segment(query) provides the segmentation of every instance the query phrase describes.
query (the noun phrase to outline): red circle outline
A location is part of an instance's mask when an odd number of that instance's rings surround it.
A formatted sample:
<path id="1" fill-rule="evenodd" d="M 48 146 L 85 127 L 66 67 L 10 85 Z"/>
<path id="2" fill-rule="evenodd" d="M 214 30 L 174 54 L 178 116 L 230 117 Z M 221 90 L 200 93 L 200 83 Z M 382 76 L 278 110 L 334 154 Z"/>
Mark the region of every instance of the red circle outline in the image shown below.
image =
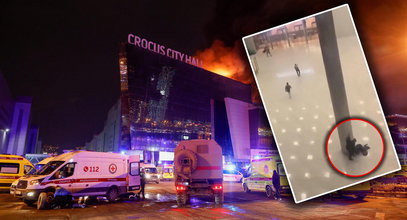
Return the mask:
<path id="1" fill-rule="evenodd" d="M 334 127 L 333 128 L 330 132 L 327 139 L 326 140 L 326 153 L 328 160 L 333 168 L 340 173 L 346 176 L 351 177 L 360 177 L 365 176 L 371 173 L 378 168 L 378 167 L 381 163 L 384 157 L 385 147 L 383 136 L 379 129 L 373 124 L 370 122 L 366 120 L 358 118 L 350 118 L 339 123 Z M 328 147 L 329 149 L 329 144 L 328 142 L 334 130 L 339 126 L 344 123 L 353 120 L 357 120 L 362 121 L 369 124 L 374 127 L 379 134 L 381 138 L 382 142 L 382 154 L 380 159 L 378 163 L 373 169 L 368 172 L 364 174 L 356 175 L 347 174 L 343 172 L 336 167 L 331 160 L 331 159 L 329 156 Z"/>
<path id="2" fill-rule="evenodd" d="M 117 172 L 117 168 L 116 164 L 113 163 L 109 165 L 109 171 L 112 175 L 113 174 Z M 115 170 L 113 171 L 111 171 L 111 169 L 113 166 Z"/>

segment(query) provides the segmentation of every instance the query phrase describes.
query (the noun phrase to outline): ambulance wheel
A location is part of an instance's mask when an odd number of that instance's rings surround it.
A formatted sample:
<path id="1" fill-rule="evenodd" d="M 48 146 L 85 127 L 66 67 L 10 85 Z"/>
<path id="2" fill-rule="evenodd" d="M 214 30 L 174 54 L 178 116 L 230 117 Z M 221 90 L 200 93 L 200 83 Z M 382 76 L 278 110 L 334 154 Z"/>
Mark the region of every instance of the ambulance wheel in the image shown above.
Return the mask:
<path id="1" fill-rule="evenodd" d="M 38 198 L 37 205 L 37 209 L 42 210 L 50 208 L 51 203 L 54 197 L 54 193 L 52 192 L 41 192 Z"/>
<path id="2" fill-rule="evenodd" d="M 243 186 L 244 192 L 247 193 L 251 192 L 251 191 L 248 187 L 246 183 L 244 183 Z"/>
<path id="3" fill-rule="evenodd" d="M 266 194 L 267 198 L 274 198 L 274 192 L 271 186 L 267 185 L 266 188 Z"/>
<path id="4" fill-rule="evenodd" d="M 188 197 L 187 193 L 178 193 L 177 195 L 176 193 L 176 198 L 178 206 L 185 206 L 187 203 L 189 197 Z"/>
<path id="5" fill-rule="evenodd" d="M 24 198 L 23 202 L 27 205 L 30 206 L 34 206 L 32 205 L 37 201 L 33 200 L 26 200 Z"/>
<path id="6" fill-rule="evenodd" d="M 215 204 L 218 205 L 219 205 L 223 204 L 224 200 L 224 196 L 223 192 L 221 193 L 215 193 L 214 197 L 215 201 Z"/>
<path id="7" fill-rule="evenodd" d="M 119 195 L 118 196 L 118 191 L 116 187 L 111 187 L 108 191 L 106 195 L 107 200 L 110 202 L 115 202 L 117 199 Z"/>

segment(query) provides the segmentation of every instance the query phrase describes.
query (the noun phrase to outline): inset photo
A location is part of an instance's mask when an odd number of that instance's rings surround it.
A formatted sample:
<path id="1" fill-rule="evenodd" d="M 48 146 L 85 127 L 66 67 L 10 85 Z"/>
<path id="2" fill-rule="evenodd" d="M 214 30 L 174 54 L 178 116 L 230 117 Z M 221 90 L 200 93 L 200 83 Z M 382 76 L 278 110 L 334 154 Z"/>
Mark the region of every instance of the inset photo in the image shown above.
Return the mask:
<path id="1" fill-rule="evenodd" d="M 376 90 L 348 5 L 344 5 L 245 37 L 243 41 L 273 132 L 292 192 L 295 202 L 298 203 L 354 185 L 399 170 L 400 165 Z"/>

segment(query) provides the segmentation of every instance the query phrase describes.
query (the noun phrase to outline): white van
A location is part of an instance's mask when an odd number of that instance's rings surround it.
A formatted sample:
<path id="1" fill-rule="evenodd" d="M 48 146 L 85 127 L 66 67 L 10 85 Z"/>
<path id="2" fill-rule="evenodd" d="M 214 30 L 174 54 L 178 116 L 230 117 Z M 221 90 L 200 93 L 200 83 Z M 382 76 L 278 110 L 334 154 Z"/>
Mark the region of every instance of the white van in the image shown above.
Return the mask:
<path id="1" fill-rule="evenodd" d="M 159 184 L 161 176 L 159 172 L 158 171 L 157 167 L 153 164 L 144 164 L 144 163 L 140 165 L 143 171 L 144 169 L 145 174 L 145 178 L 147 183 L 154 182 L 157 184 Z"/>
<path id="2" fill-rule="evenodd" d="M 15 194 L 21 196 L 26 204 L 31 205 L 37 202 L 37 209 L 44 209 L 49 208 L 53 201 L 58 196 L 54 196 L 55 192 L 64 192 L 64 196 L 68 194 L 69 196 L 76 197 L 90 196 L 94 197 L 99 196 L 104 196 L 110 201 L 114 201 L 121 195 L 133 193 L 140 189 L 139 162 L 139 155 L 134 155 L 130 156 L 114 153 L 83 151 L 74 151 L 57 156 L 32 176 L 20 178 L 16 188 Z"/>
<path id="3" fill-rule="evenodd" d="M 48 157 L 38 162 L 35 166 L 34 164 L 34 169 L 32 169 L 24 176 L 32 175 L 39 170 L 50 161 L 55 157 Z M 17 179 L 11 184 L 10 189 L 10 194 L 16 197 L 20 197 L 17 195 L 15 195 L 16 188 L 18 183 L 19 179 Z"/>

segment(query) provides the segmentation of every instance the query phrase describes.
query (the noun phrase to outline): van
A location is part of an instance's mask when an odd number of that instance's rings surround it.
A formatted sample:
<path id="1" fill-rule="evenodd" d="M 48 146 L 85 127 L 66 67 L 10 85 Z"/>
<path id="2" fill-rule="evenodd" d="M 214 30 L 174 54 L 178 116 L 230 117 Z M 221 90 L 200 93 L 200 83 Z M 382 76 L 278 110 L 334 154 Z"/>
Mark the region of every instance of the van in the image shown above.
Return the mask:
<path id="1" fill-rule="evenodd" d="M 275 190 L 273 185 L 272 180 L 273 171 L 276 170 L 280 177 L 280 195 L 290 195 L 291 193 L 289 186 L 288 180 L 286 175 L 284 169 L 281 159 L 277 154 L 272 156 L 258 159 L 253 159 L 250 165 L 243 178 L 242 183 L 243 190 L 248 193 L 248 192 L 255 191 L 265 192 L 268 198 L 274 198 Z"/>
<path id="2" fill-rule="evenodd" d="M 28 160 L 21 156 L 15 155 L 6 155 L 2 154 L 1 156 L 0 154 L 0 190 L 3 191 L 9 191 L 10 189 L 11 184 L 17 179 L 18 179 L 32 170 L 34 167 Z"/>
<path id="3" fill-rule="evenodd" d="M 162 175 L 161 180 L 168 180 L 170 181 L 174 179 L 174 168 L 173 168 L 174 166 L 169 164 L 165 164 L 163 167 L 162 171 Z"/>
<path id="4" fill-rule="evenodd" d="M 142 170 L 144 170 L 145 174 L 145 178 L 147 183 L 152 182 L 156 182 L 154 183 L 159 184 L 161 176 L 159 172 L 158 171 L 157 167 L 153 164 L 141 164 Z"/>
<path id="5" fill-rule="evenodd" d="M 134 155 L 130 156 L 114 153 L 83 151 L 74 151 L 57 156 L 44 166 L 34 175 L 20 178 L 16 188 L 15 194 L 20 196 L 26 204 L 31 205 L 37 202 L 37 209 L 46 209 L 51 207 L 54 201 L 59 201 L 58 196 L 68 196 L 72 198 L 81 197 L 92 197 L 103 196 L 112 202 L 117 200 L 122 195 L 134 194 L 136 190 L 140 190 L 139 161 L 139 155 Z"/>
<path id="6" fill-rule="evenodd" d="M 54 158 L 55 157 L 47 157 L 36 164 L 34 165 L 34 169 L 32 169 L 27 173 L 23 176 L 32 175 L 39 170 L 46 164 Z M 10 194 L 16 197 L 15 193 L 16 187 L 18 183 L 18 179 L 11 184 L 10 189 Z"/>

